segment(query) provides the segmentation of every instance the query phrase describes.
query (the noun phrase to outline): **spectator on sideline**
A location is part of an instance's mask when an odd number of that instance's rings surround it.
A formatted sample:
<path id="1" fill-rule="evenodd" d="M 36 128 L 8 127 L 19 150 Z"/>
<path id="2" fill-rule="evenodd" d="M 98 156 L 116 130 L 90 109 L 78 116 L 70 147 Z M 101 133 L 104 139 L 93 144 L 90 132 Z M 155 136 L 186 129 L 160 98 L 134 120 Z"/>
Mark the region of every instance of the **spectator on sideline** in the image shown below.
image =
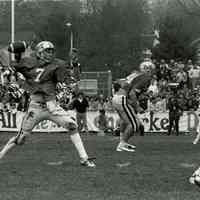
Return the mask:
<path id="1" fill-rule="evenodd" d="M 105 112 L 106 111 L 113 111 L 113 109 L 111 99 L 107 98 L 106 99 L 104 103 Z"/>
<path id="2" fill-rule="evenodd" d="M 180 89 L 180 94 L 179 92 L 177 95 L 177 102 L 179 106 L 179 108 L 183 111 L 187 111 L 187 100 L 184 93 L 182 93 Z"/>
<path id="3" fill-rule="evenodd" d="M 175 60 L 174 59 L 170 59 L 169 63 L 169 67 L 172 71 L 175 67 Z"/>
<path id="4" fill-rule="evenodd" d="M 77 98 L 74 100 L 73 105 L 73 109 L 77 110 L 76 111 L 76 118 L 78 126 L 78 130 L 80 133 L 83 129 L 86 133 L 88 133 L 87 118 L 87 110 L 89 106 L 89 104 L 87 100 L 82 92 L 80 92 L 77 94 Z"/>
<path id="5" fill-rule="evenodd" d="M 174 130 L 176 135 L 178 136 L 179 134 L 179 123 L 180 117 L 182 114 L 182 109 L 179 105 L 179 104 L 176 94 L 175 94 L 176 92 L 174 91 L 174 94 L 173 94 L 169 97 L 167 105 L 169 110 L 169 124 L 168 135 L 171 135 L 172 133 L 172 127 Z"/>
<path id="6" fill-rule="evenodd" d="M 174 62 L 173 67 L 171 70 L 171 77 L 170 81 L 176 81 L 176 75 L 179 71 L 178 64 L 177 62 Z"/>
<path id="7" fill-rule="evenodd" d="M 200 76 L 200 69 L 198 69 L 197 65 L 194 65 L 193 68 L 192 66 L 188 72 L 189 77 L 189 81 L 191 84 L 193 89 L 196 88 L 198 81 L 198 80 Z"/>
<path id="8" fill-rule="evenodd" d="M 91 97 L 89 103 L 89 110 L 93 111 L 97 111 L 98 109 L 98 98 L 96 97 Z"/>
<path id="9" fill-rule="evenodd" d="M 147 91 L 148 92 L 152 91 L 153 92 L 153 96 L 157 96 L 159 92 L 158 83 L 157 78 L 155 75 L 152 79 Z"/>
<path id="10" fill-rule="evenodd" d="M 168 84 L 168 82 L 164 77 L 160 79 L 158 83 L 159 90 L 159 94 L 161 94 L 167 90 Z"/>
<path id="11" fill-rule="evenodd" d="M 160 66 L 159 65 L 158 79 L 161 80 L 159 79 L 164 78 L 168 80 L 170 76 L 170 69 L 168 65 L 164 59 L 161 59 Z"/>
<path id="12" fill-rule="evenodd" d="M 99 115 L 98 120 L 99 130 L 104 133 L 108 130 L 108 122 L 106 114 L 104 108 L 103 110 L 99 110 Z"/>
<path id="13" fill-rule="evenodd" d="M 164 97 L 162 95 L 158 95 L 157 99 L 156 108 L 157 112 L 166 112 L 166 98 L 162 98 Z"/>
<path id="14" fill-rule="evenodd" d="M 178 67 L 179 69 L 183 69 L 184 71 L 185 67 L 185 65 L 181 60 L 179 61 L 178 62 Z"/>
<path id="15" fill-rule="evenodd" d="M 182 64 L 178 66 L 180 67 L 179 70 L 179 71 L 176 75 L 176 80 L 178 84 L 179 82 L 181 89 L 186 82 L 187 84 L 188 76 L 186 72 L 185 72 Z"/>
<path id="16" fill-rule="evenodd" d="M 194 67 L 193 63 L 191 59 L 189 59 L 186 64 L 185 66 L 186 70 L 184 71 L 188 71 Z"/>
<path id="17" fill-rule="evenodd" d="M 156 109 L 156 105 L 157 101 L 155 97 L 151 97 L 153 98 L 149 98 L 147 106 L 148 113 L 149 112 L 155 113 L 157 110 Z"/>
<path id="18" fill-rule="evenodd" d="M 101 111 L 105 111 L 105 104 L 104 97 L 101 93 L 99 96 L 98 103 L 98 110 Z"/>
<path id="19" fill-rule="evenodd" d="M 192 93 L 190 97 L 187 101 L 187 111 L 196 111 L 198 109 L 199 105 L 199 103 L 197 99 L 197 94 L 196 93 Z"/>

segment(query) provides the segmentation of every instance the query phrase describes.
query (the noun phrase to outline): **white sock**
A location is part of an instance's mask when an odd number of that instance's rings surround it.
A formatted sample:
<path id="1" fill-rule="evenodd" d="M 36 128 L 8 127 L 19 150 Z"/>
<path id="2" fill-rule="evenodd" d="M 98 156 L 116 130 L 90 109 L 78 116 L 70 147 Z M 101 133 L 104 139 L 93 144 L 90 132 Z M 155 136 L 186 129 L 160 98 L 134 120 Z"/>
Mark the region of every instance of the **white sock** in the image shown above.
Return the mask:
<path id="1" fill-rule="evenodd" d="M 88 157 L 88 155 L 87 154 L 81 138 L 79 134 L 80 133 L 77 133 L 70 135 L 71 140 L 78 152 L 81 159 L 87 159 Z"/>
<path id="2" fill-rule="evenodd" d="M 5 156 L 7 152 L 11 150 L 11 149 L 15 146 L 17 145 L 13 142 L 15 139 L 15 137 L 12 137 L 3 148 L 0 153 L 0 159 L 1 159 Z"/>
<path id="3" fill-rule="evenodd" d="M 126 143 L 124 141 L 120 141 L 119 144 L 119 145 L 124 146 Z"/>
<path id="4" fill-rule="evenodd" d="M 124 145 L 126 142 L 124 138 L 124 133 L 120 132 L 120 140 L 119 144 Z"/>

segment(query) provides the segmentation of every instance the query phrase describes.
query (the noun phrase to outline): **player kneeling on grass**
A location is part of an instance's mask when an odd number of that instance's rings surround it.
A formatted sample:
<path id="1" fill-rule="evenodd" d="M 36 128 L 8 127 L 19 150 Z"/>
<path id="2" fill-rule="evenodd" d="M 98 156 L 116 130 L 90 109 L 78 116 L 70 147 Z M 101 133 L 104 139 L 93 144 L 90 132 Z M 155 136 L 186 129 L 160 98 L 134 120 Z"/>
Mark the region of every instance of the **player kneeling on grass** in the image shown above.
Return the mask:
<path id="1" fill-rule="evenodd" d="M 84 147 L 82 140 L 77 130 L 77 125 L 74 118 L 66 111 L 62 109 L 56 100 L 56 85 L 59 83 L 65 83 L 69 84 L 71 78 L 64 61 L 55 58 L 55 50 L 54 46 L 51 42 L 47 41 L 42 41 L 36 45 L 35 54 L 29 57 L 21 58 L 21 53 L 25 50 L 25 46 L 23 49 L 23 43 L 12 43 L 8 49 L 11 53 L 15 53 L 16 60 L 12 64 L 13 69 L 17 72 L 21 73 L 25 78 L 25 88 L 30 94 L 30 101 L 28 109 L 22 121 L 21 128 L 17 136 L 11 138 L 1 151 L 0 154 L 0 159 L 2 159 L 7 152 L 17 145 L 23 145 L 26 137 L 31 134 L 31 132 L 36 125 L 40 122 L 44 120 L 50 120 L 65 128 L 69 130 L 71 140 L 75 146 L 79 154 L 81 160 L 81 164 L 90 167 L 95 167 L 95 163 L 89 158 Z"/>
<path id="2" fill-rule="evenodd" d="M 114 95 L 112 100 L 113 106 L 117 112 L 120 118 L 120 141 L 116 149 L 118 151 L 125 151 L 134 152 L 136 147 L 135 146 L 128 143 L 128 140 L 132 137 L 135 132 L 139 131 L 142 126 L 136 113 L 132 106 L 128 103 L 127 93 L 126 92 L 121 86 L 119 83 L 114 83 L 113 87 L 114 91 Z"/>

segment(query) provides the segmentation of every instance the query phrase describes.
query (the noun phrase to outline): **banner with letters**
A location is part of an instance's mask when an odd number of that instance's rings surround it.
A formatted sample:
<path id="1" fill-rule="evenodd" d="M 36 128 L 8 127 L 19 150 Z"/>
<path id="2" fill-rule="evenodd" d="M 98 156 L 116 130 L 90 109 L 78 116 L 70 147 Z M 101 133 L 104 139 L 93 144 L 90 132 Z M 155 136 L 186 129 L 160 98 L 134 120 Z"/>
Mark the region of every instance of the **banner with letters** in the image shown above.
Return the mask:
<path id="1" fill-rule="evenodd" d="M 145 129 L 145 132 L 166 132 L 168 129 L 169 121 L 168 116 L 168 112 L 160 113 L 151 113 L 147 112 L 149 113 L 140 114 L 139 116 L 144 125 Z M 15 113 L 7 112 L 1 112 L 0 115 L 0 131 L 18 131 L 20 128 L 21 122 L 24 115 L 24 113 L 20 112 Z M 179 128 L 181 132 L 188 132 L 197 130 L 200 126 L 199 113 L 196 111 L 186 111 L 188 112 L 184 112 L 182 116 L 180 117 Z M 64 132 L 65 130 L 64 128 L 60 127 L 54 123 L 53 122 L 45 120 L 41 122 L 35 127 L 33 131 L 36 132 Z M 87 115 L 88 123 L 88 127 L 89 131 L 93 131 L 97 132 L 100 131 L 99 128 L 99 112 L 97 111 L 88 111 Z M 118 123 L 119 118 L 117 113 L 115 112 L 106 112 L 107 124 L 109 129 L 114 129 Z M 73 117 L 76 117 L 76 113 L 73 111 L 69 111 Z"/>

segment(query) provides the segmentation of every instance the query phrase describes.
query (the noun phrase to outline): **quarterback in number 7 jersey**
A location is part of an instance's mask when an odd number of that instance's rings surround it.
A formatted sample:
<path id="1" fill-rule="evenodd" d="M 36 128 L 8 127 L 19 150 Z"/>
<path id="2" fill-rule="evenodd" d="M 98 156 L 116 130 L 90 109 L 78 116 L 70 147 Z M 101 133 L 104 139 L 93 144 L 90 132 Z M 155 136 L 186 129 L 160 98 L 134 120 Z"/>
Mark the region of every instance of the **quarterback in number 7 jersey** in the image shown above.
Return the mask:
<path id="1" fill-rule="evenodd" d="M 56 100 L 56 85 L 65 83 L 66 84 L 70 84 L 70 80 L 71 78 L 68 69 L 63 60 L 57 59 L 55 57 L 55 50 L 54 46 L 51 42 L 47 41 L 43 41 L 36 45 L 35 49 L 35 53 L 33 56 L 21 58 L 19 44 L 13 43 L 10 46 L 11 52 L 14 52 L 17 57 L 16 61 L 12 63 L 12 67 L 13 67 L 15 71 L 20 73 L 25 77 L 24 89 L 30 93 L 30 101 L 28 109 L 22 121 L 21 128 L 19 132 L 16 136 L 12 137 L 0 152 L 0 159 L 2 159 L 7 152 L 11 149 L 17 145 L 21 145 L 25 142 L 25 138 L 30 135 L 34 127 L 40 122 L 44 120 L 50 120 L 54 122 L 64 128 L 69 129 L 70 137 L 78 152 L 80 159 L 81 164 L 90 167 L 95 167 L 94 163 L 88 156 L 85 149 L 81 138 L 77 130 L 77 125 L 75 119 L 66 111 L 62 108 Z"/>

